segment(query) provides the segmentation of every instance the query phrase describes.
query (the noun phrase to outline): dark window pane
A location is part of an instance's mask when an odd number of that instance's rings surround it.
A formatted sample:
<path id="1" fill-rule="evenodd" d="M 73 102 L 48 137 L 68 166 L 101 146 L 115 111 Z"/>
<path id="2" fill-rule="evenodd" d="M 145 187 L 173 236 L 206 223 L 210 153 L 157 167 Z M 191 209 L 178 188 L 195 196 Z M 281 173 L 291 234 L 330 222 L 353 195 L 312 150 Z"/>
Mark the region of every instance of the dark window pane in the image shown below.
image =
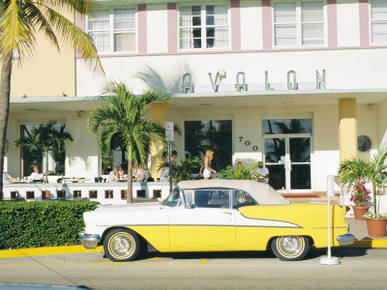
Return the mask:
<path id="1" fill-rule="evenodd" d="M 214 37 L 215 35 L 215 29 L 213 28 L 207 28 L 207 37 Z"/>
<path id="2" fill-rule="evenodd" d="M 290 150 L 291 158 L 292 162 L 310 162 L 310 138 L 290 138 Z"/>
<path id="3" fill-rule="evenodd" d="M 194 48 L 201 48 L 201 39 L 194 39 Z"/>
<path id="4" fill-rule="evenodd" d="M 214 46 L 214 39 L 207 39 L 207 48 L 210 48 Z"/>
<path id="5" fill-rule="evenodd" d="M 214 6 L 206 6 L 206 13 L 209 14 L 214 14 Z"/>
<path id="6" fill-rule="evenodd" d="M 306 133 L 312 133 L 312 119 L 273 119 L 269 120 L 262 120 L 263 134 L 283 134 Z"/>
<path id="7" fill-rule="evenodd" d="M 285 170 L 283 165 L 266 165 L 269 171 L 269 185 L 271 185 L 275 190 L 285 189 Z"/>
<path id="8" fill-rule="evenodd" d="M 265 163 L 277 163 L 282 159 L 280 158 L 285 156 L 285 139 L 283 138 L 266 138 L 265 141 Z"/>
<path id="9" fill-rule="evenodd" d="M 292 167 L 291 178 L 291 189 L 309 189 L 311 188 L 311 184 L 310 182 L 311 178 L 310 165 L 294 165 L 293 163 Z"/>
<path id="10" fill-rule="evenodd" d="M 214 16 L 207 16 L 206 19 L 206 24 L 209 25 L 214 25 Z"/>
<path id="11" fill-rule="evenodd" d="M 228 165 L 232 164 L 232 120 L 212 120 L 210 121 L 185 121 L 185 152 L 188 157 L 193 157 L 198 156 L 203 159 L 203 157 L 207 148 L 211 148 L 215 151 L 212 167 L 218 171 L 225 168 Z"/>
<path id="12" fill-rule="evenodd" d="M 193 26 L 201 26 L 201 18 L 199 17 L 193 17 Z"/>
<path id="13" fill-rule="evenodd" d="M 192 15 L 200 15 L 201 13 L 201 6 L 193 6 L 192 9 Z"/>
<path id="14" fill-rule="evenodd" d="M 201 37 L 201 29 L 200 28 L 196 28 L 194 29 L 193 30 L 193 36 L 196 38 Z"/>

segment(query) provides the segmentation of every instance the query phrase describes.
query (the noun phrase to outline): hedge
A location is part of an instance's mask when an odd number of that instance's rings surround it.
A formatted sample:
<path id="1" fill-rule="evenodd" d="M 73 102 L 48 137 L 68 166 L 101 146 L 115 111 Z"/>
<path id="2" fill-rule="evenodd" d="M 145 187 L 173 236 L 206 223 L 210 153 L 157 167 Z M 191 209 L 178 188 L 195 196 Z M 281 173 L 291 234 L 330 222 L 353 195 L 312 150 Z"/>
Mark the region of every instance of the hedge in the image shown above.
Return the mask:
<path id="1" fill-rule="evenodd" d="M 83 212 L 94 210 L 99 203 L 86 201 L 76 202 L 45 202 L 35 201 L 33 202 L 0 202 L 0 249 L 9 249 L 31 247 L 71 245 L 81 244 L 78 234 L 84 227 L 83 216 Z"/>

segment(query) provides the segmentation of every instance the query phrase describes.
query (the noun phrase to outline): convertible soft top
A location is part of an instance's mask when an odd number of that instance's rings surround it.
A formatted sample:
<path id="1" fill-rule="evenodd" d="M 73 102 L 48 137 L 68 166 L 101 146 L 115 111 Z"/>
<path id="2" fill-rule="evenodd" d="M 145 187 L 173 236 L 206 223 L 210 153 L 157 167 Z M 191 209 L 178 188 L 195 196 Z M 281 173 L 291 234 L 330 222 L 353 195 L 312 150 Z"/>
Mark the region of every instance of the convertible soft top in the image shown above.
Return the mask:
<path id="1" fill-rule="evenodd" d="M 224 188 L 237 189 L 242 190 L 247 192 L 256 200 L 258 204 L 263 205 L 287 205 L 291 202 L 283 197 L 269 185 L 252 181 L 246 180 L 237 180 L 215 179 L 211 179 L 208 180 L 182 181 L 178 183 L 178 187 L 183 190 L 186 189 L 214 188 Z"/>

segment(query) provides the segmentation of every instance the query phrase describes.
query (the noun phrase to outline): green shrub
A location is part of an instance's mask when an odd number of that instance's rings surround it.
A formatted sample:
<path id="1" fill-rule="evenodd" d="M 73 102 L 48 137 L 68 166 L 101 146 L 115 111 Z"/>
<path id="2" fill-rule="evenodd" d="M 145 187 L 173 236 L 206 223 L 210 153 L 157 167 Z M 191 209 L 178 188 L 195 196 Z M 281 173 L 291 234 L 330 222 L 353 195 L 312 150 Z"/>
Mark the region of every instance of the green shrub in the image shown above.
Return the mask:
<path id="1" fill-rule="evenodd" d="M 99 203 L 86 201 L 78 202 L 40 202 L 0 202 L 0 249 L 49 246 L 72 245 L 80 244 L 80 240 L 78 234 L 84 227 L 82 212 L 94 210 Z"/>

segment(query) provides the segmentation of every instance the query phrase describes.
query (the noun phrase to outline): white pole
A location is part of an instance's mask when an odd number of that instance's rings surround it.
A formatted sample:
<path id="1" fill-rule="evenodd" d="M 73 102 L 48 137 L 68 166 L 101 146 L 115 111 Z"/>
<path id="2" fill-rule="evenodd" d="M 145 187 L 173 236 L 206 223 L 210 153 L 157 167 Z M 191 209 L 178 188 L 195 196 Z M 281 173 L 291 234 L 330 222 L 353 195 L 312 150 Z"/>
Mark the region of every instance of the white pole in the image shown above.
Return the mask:
<path id="1" fill-rule="evenodd" d="M 327 175 L 327 186 L 328 206 L 328 245 L 327 256 L 322 256 L 320 260 L 320 264 L 327 265 L 335 265 L 339 264 L 339 261 L 337 257 L 332 257 L 331 254 L 331 210 L 330 197 L 334 195 L 334 177 L 333 175 L 329 175 L 328 177 Z"/>

